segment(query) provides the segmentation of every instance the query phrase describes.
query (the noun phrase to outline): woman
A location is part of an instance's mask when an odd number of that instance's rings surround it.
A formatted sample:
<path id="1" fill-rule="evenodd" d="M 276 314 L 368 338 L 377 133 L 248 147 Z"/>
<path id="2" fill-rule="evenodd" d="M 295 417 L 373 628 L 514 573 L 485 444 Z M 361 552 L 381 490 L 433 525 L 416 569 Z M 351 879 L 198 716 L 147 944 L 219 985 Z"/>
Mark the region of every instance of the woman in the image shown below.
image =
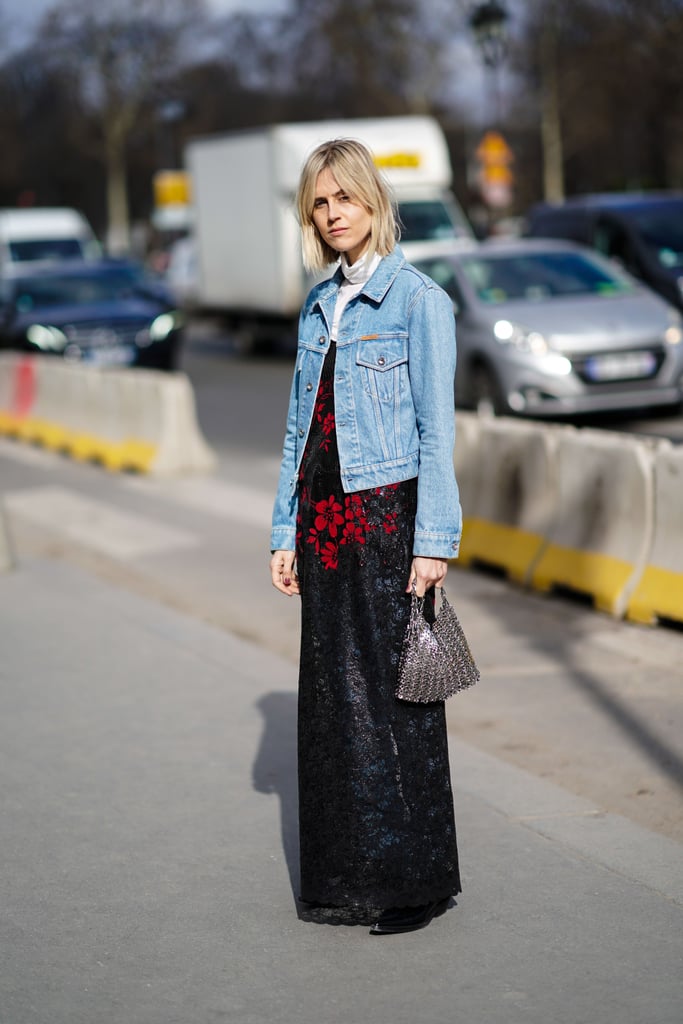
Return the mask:
<path id="1" fill-rule="evenodd" d="M 285 595 L 302 597 L 298 733 L 301 900 L 318 908 L 350 908 L 359 917 L 378 916 L 370 932 L 377 935 L 416 930 L 443 912 L 460 885 L 443 704 L 421 705 L 400 702 L 395 696 L 400 649 L 409 614 L 411 588 L 433 604 L 433 587 L 441 585 L 459 544 L 461 516 L 453 468 L 455 340 L 452 302 L 436 284 L 407 263 L 396 244 L 397 228 L 390 194 L 364 145 L 344 138 L 319 145 L 304 165 L 297 198 L 305 265 L 314 272 L 340 259 L 335 275 L 312 289 L 301 312 L 298 347 L 271 538 L 272 584 Z"/>

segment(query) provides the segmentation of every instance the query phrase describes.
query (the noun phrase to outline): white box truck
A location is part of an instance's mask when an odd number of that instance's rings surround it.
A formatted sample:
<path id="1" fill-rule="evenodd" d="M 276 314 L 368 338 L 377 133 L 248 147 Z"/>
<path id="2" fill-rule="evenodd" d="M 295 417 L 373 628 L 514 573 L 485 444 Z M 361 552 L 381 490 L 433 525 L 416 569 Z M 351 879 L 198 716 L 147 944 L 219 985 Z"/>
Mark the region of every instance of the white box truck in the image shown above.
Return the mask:
<path id="1" fill-rule="evenodd" d="M 187 281 L 178 283 L 194 307 L 222 314 L 245 347 L 280 334 L 293 334 L 301 305 L 312 281 L 303 268 L 294 199 L 302 166 L 309 153 L 322 141 L 346 136 L 365 142 L 395 191 L 403 227 L 401 245 L 409 258 L 412 244 L 428 242 L 449 247 L 461 240 L 471 243 L 473 232 L 451 191 L 452 173 L 446 141 L 437 122 L 428 116 L 401 117 L 281 124 L 245 132 L 192 140 L 186 148 L 186 162 L 193 188 L 193 254 L 189 262 L 187 243 L 177 250 L 184 267 L 193 266 L 195 276 L 191 289 Z M 173 284 L 173 260 L 169 273 Z"/>

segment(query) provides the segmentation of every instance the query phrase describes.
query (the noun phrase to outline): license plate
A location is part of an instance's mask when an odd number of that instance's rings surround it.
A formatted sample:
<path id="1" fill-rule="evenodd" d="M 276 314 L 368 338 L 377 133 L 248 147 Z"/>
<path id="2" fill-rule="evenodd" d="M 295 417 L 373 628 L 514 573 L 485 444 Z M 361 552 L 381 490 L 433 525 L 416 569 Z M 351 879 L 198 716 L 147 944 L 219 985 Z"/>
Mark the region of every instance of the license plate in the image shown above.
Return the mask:
<path id="1" fill-rule="evenodd" d="M 100 347 L 95 347 L 85 350 L 83 354 L 82 361 L 91 365 L 102 366 L 114 366 L 129 365 L 135 360 L 135 350 L 134 346 L 104 346 Z"/>
<path id="2" fill-rule="evenodd" d="M 585 374 L 591 380 L 598 382 L 627 379 L 647 378 L 653 375 L 657 368 L 657 360 L 653 352 L 640 352 L 609 354 L 591 357 L 585 361 Z"/>

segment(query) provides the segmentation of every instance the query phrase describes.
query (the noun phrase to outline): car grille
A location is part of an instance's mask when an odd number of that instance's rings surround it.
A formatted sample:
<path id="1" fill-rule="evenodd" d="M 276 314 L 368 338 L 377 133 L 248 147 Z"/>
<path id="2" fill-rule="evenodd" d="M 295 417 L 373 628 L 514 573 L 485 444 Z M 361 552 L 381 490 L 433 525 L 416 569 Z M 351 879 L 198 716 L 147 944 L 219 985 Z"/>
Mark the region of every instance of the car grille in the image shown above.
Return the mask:
<path id="1" fill-rule="evenodd" d="M 655 377 L 661 368 L 665 358 L 665 351 L 661 345 L 638 349 L 630 349 L 586 354 L 571 359 L 573 368 L 578 377 L 588 386 L 600 386 L 627 381 L 649 380 Z"/>
<path id="2" fill-rule="evenodd" d="M 104 324 L 100 322 L 84 323 L 76 325 L 67 325 L 63 329 L 70 343 L 75 344 L 82 348 L 91 348 L 118 345 L 135 345 L 137 335 L 149 326 L 149 320 L 141 320 L 119 324 Z"/>

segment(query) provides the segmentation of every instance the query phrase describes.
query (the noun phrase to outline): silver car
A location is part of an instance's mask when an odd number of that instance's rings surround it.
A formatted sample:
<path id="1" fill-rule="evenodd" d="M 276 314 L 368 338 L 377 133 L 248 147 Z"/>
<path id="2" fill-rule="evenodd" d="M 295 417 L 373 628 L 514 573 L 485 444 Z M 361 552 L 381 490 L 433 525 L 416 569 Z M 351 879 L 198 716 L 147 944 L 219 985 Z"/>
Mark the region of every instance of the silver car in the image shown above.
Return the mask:
<path id="1" fill-rule="evenodd" d="M 458 366 L 456 377 L 456 401 L 485 413 L 559 416 L 680 404 L 683 399 L 683 332 L 681 316 L 672 306 L 627 275 L 615 264 L 574 243 L 541 240 L 518 240 L 487 243 L 451 254 L 414 254 L 412 261 L 444 288 L 453 299 L 457 322 Z"/>

